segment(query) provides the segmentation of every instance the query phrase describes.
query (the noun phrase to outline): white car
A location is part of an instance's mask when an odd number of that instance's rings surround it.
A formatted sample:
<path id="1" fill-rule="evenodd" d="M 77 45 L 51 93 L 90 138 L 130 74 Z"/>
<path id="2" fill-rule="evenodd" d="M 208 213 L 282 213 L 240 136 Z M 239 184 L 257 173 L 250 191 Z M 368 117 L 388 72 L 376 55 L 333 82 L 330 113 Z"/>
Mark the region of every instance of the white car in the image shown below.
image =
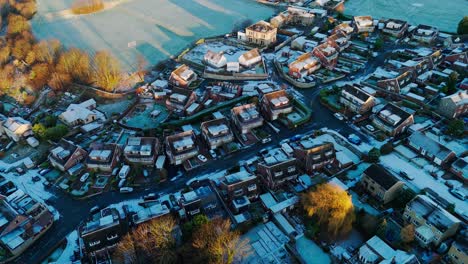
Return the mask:
<path id="1" fill-rule="evenodd" d="M 131 187 L 123 187 L 121 188 L 120 189 L 120 193 L 129 193 L 133 192 L 133 188 Z"/>
<path id="2" fill-rule="evenodd" d="M 210 150 L 209 152 L 212 158 L 215 159 L 217 158 L 217 155 L 215 151 L 214 150 Z"/>
<path id="3" fill-rule="evenodd" d="M 88 179 L 90 175 L 89 173 L 86 173 L 82 175 L 80 179 L 80 182 L 86 182 L 87 178 Z"/>
<path id="4" fill-rule="evenodd" d="M 262 141 L 263 144 L 270 142 L 271 142 L 272 138 L 271 140 L 271 137 L 266 137 L 268 138 L 263 138 Z"/>
<path id="5" fill-rule="evenodd" d="M 462 190 L 458 189 L 451 189 L 450 192 L 452 195 L 459 199 L 464 201 L 465 199 L 466 201 L 466 195 Z"/>
<path id="6" fill-rule="evenodd" d="M 344 120 L 344 116 L 343 115 L 339 113 L 335 113 L 334 115 L 338 120 L 343 121 Z"/>
<path id="7" fill-rule="evenodd" d="M 375 129 L 371 124 L 370 126 L 369 124 L 365 126 L 367 130 L 368 129 L 370 132 L 374 132 L 375 130 Z"/>
<path id="8" fill-rule="evenodd" d="M 207 159 L 204 155 L 200 154 L 196 157 L 201 161 L 203 162 L 207 162 Z"/>

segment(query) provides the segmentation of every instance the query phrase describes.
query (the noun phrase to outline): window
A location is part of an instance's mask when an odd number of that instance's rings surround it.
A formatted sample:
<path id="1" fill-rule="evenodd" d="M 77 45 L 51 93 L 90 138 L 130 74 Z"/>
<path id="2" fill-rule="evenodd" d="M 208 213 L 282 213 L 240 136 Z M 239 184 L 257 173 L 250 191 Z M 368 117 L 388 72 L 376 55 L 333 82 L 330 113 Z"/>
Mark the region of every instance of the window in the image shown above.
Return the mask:
<path id="1" fill-rule="evenodd" d="M 236 190 L 234 192 L 234 196 L 239 196 L 243 195 L 243 190 L 241 189 Z"/>
<path id="2" fill-rule="evenodd" d="M 294 166 L 290 166 L 289 165 L 288 170 L 289 173 L 294 172 L 296 171 L 296 167 Z"/>
<path id="3" fill-rule="evenodd" d="M 252 184 L 248 186 L 248 191 L 255 191 L 257 188 L 256 184 Z"/>
<path id="4" fill-rule="evenodd" d="M 279 172 L 275 172 L 274 175 L 275 177 L 279 177 L 283 175 L 283 171 L 277 171 Z"/>

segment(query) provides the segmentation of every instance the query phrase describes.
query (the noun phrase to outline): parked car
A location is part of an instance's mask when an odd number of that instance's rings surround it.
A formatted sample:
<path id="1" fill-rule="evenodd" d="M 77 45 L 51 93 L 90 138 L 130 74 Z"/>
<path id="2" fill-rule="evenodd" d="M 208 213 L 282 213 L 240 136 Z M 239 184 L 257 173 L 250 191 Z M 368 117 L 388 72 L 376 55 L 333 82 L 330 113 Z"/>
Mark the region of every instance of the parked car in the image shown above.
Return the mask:
<path id="1" fill-rule="evenodd" d="M 149 175 L 149 173 L 147 169 L 144 169 L 143 172 L 144 177 L 148 177 Z"/>
<path id="2" fill-rule="evenodd" d="M 32 179 L 33 182 L 38 182 L 42 179 L 38 176 L 33 176 Z"/>
<path id="3" fill-rule="evenodd" d="M 155 193 L 149 193 L 149 194 L 144 196 L 143 199 L 143 200 L 147 201 L 151 201 L 156 200 L 159 198 L 159 195 Z"/>
<path id="4" fill-rule="evenodd" d="M 39 173 L 42 177 L 43 176 L 50 172 L 52 170 L 48 168 L 44 169 L 43 169 L 39 171 Z"/>
<path id="5" fill-rule="evenodd" d="M 90 214 L 92 215 L 100 211 L 100 207 L 97 205 L 95 206 L 94 207 L 90 209 Z"/>
<path id="6" fill-rule="evenodd" d="M 119 171 L 119 167 L 115 167 L 117 168 L 114 168 L 112 172 L 112 176 L 116 176 L 117 175 Z"/>
<path id="7" fill-rule="evenodd" d="M 268 138 L 263 138 L 262 141 L 263 144 L 270 142 L 271 142 L 272 138 L 271 140 L 271 137 L 266 137 Z"/>
<path id="8" fill-rule="evenodd" d="M 121 188 L 120 189 L 120 193 L 129 193 L 133 192 L 133 188 L 131 187 L 123 187 Z"/>
<path id="9" fill-rule="evenodd" d="M 411 176 L 406 173 L 407 172 L 401 171 L 398 173 L 403 177 L 409 180 L 414 180 L 414 176 Z"/>
<path id="10" fill-rule="evenodd" d="M 207 159 L 204 155 L 200 154 L 196 157 L 201 161 L 203 162 L 207 162 Z"/>
<path id="11" fill-rule="evenodd" d="M 374 132 L 375 130 L 375 128 L 371 125 L 369 124 L 365 126 L 367 130 L 371 131 L 369 132 Z"/>
<path id="12" fill-rule="evenodd" d="M 86 173 L 82 175 L 80 179 L 80 182 L 86 182 L 87 178 L 88 179 L 90 175 L 89 173 Z"/>
<path id="13" fill-rule="evenodd" d="M 344 116 L 342 114 L 338 113 L 334 113 L 335 118 L 336 118 L 341 121 L 345 120 L 344 119 Z"/>
<path id="14" fill-rule="evenodd" d="M 362 141 L 361 140 L 358 136 L 354 134 L 350 134 L 348 137 L 348 141 L 349 141 L 354 144 L 358 145 L 361 144 Z"/>
<path id="15" fill-rule="evenodd" d="M 462 190 L 458 189 L 450 189 L 450 193 L 457 198 L 464 201 L 466 199 L 466 195 Z"/>
<path id="16" fill-rule="evenodd" d="M 118 187 L 121 188 L 123 187 L 126 181 L 125 177 L 124 179 L 120 179 L 119 184 L 118 182 Z"/>
<path id="17" fill-rule="evenodd" d="M 16 159 L 20 156 L 16 153 L 12 153 L 11 156 L 15 159 Z"/>
<path id="18" fill-rule="evenodd" d="M 217 158 L 217 155 L 215 151 L 214 150 L 210 150 L 209 152 L 212 158 L 215 159 Z"/>

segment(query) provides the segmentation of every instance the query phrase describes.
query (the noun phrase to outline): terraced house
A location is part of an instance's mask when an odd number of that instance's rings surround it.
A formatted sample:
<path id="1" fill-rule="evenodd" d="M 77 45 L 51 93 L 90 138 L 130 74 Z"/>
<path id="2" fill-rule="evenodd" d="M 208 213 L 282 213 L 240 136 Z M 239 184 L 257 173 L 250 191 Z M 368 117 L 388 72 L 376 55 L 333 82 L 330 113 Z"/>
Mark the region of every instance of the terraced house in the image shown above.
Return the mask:
<path id="1" fill-rule="evenodd" d="M 312 139 L 305 139 L 292 146 L 294 150 L 294 155 L 297 159 L 299 164 L 304 167 L 302 168 L 309 173 L 311 173 L 321 169 L 325 166 L 333 163 L 336 159 L 335 149 L 333 143 L 327 142 L 319 142 L 315 143 Z"/>
<path id="2" fill-rule="evenodd" d="M 158 155 L 160 144 L 158 139 L 153 137 L 128 137 L 124 150 L 124 155 L 127 161 L 135 164 L 148 165 L 152 166 L 155 162 L 156 158 Z"/>
<path id="3" fill-rule="evenodd" d="M 271 189 L 276 189 L 280 186 L 287 182 L 291 181 L 298 178 L 299 172 L 299 168 L 297 167 L 297 163 L 296 158 L 287 156 L 282 149 L 278 148 L 269 151 L 257 165 L 257 172 L 260 176 L 261 180 Z"/>
<path id="4" fill-rule="evenodd" d="M 407 204 L 403 217 L 407 224 L 412 223 L 415 227 L 415 237 L 422 247 L 438 246 L 442 242 L 455 235 L 461 223 L 461 221 L 440 206 L 426 195 L 418 195 Z"/>
<path id="5" fill-rule="evenodd" d="M 228 120 L 225 118 L 221 118 L 203 122 L 201 125 L 202 135 L 210 149 L 215 149 L 231 142 L 234 140 L 234 136 L 229 126 Z"/>
<path id="6" fill-rule="evenodd" d="M 169 158 L 171 164 L 178 165 L 182 164 L 185 161 L 189 159 L 198 155 L 198 147 L 195 142 L 196 138 L 195 133 L 191 130 L 172 135 L 166 137 L 165 146 L 166 144 L 166 151 Z"/>
<path id="7" fill-rule="evenodd" d="M 354 113 L 361 114 L 369 112 L 375 104 L 375 98 L 369 94 L 365 92 L 359 88 L 351 85 L 346 85 L 341 92 L 340 99 L 340 103 L 344 104 L 345 109 L 350 111 Z"/>
<path id="8" fill-rule="evenodd" d="M 410 125 L 414 124 L 414 119 L 413 115 L 392 103 L 388 103 L 378 112 L 372 117 L 372 124 L 385 133 L 391 136 L 399 135 L 407 130 Z"/>
<path id="9" fill-rule="evenodd" d="M 293 110 L 293 106 L 286 91 L 284 90 L 277 90 L 279 91 L 272 92 L 264 95 L 262 99 L 262 108 L 264 112 L 267 119 L 271 121 L 276 120 L 281 116 L 279 115 L 285 115 L 291 113 Z"/>

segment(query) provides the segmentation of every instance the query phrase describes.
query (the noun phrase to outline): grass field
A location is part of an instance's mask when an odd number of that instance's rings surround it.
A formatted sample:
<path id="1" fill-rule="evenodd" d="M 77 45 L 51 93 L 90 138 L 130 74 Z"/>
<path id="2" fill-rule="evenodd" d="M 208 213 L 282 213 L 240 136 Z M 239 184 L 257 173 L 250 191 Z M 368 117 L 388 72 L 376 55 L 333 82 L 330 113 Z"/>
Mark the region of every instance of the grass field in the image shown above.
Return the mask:
<path id="1" fill-rule="evenodd" d="M 38 4 L 38 12 L 32 21 L 32 28 L 37 37 L 41 39 L 50 38 L 58 39 L 68 47 L 73 46 L 84 49 L 91 53 L 98 50 L 109 50 L 120 60 L 125 68 L 130 71 L 136 69 L 137 54 L 142 56 L 152 65 L 179 52 L 193 41 L 203 37 L 218 35 L 230 32 L 235 24 L 239 23 L 246 19 L 254 21 L 267 18 L 273 14 L 273 9 L 259 4 L 251 0 L 112 0 L 105 0 L 106 3 L 113 2 L 113 7 L 93 14 L 83 15 L 74 15 L 64 11 L 70 8 L 73 0 L 40 0 Z"/>

